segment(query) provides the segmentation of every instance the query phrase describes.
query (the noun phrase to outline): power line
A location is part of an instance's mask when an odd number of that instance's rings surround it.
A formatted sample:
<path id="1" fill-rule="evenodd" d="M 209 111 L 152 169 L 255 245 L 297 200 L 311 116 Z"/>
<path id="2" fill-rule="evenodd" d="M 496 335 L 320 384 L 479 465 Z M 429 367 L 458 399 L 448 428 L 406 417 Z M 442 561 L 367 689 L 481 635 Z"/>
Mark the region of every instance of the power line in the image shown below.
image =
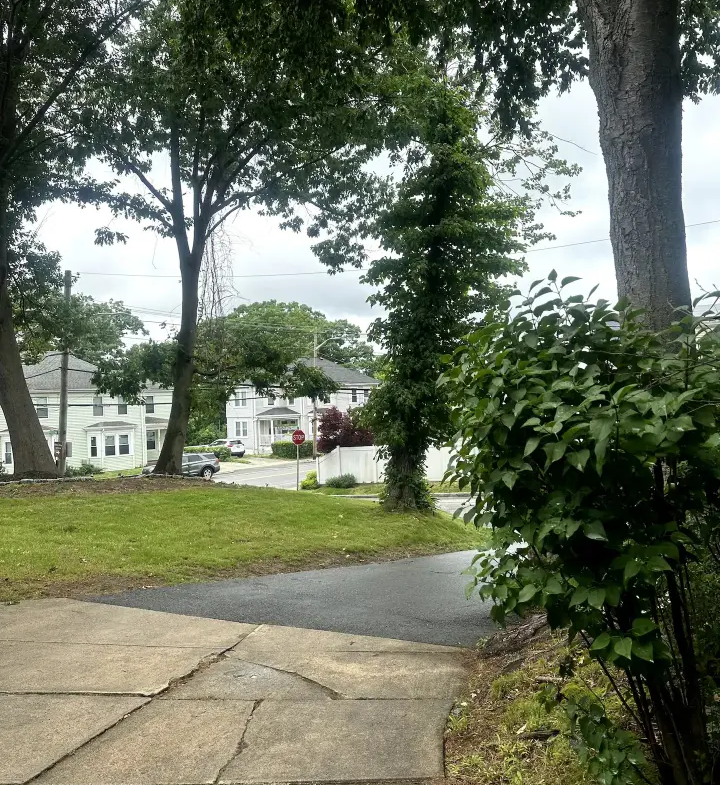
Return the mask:
<path id="1" fill-rule="evenodd" d="M 328 275 L 329 271 L 323 270 L 321 271 L 312 271 L 281 273 L 259 274 L 246 274 L 229 276 L 235 279 L 291 277 L 314 275 Z M 172 278 L 179 279 L 180 274 L 170 275 L 164 274 L 111 273 L 88 271 L 77 271 L 76 275 L 88 275 L 139 278 Z M 524 253 L 536 253 L 611 241 L 609 236 L 585 241 L 527 249 Z M 720 219 L 686 224 L 685 229 L 720 223 Z M 369 269 L 364 267 L 353 267 L 340 269 L 336 272 L 361 272 Z"/>

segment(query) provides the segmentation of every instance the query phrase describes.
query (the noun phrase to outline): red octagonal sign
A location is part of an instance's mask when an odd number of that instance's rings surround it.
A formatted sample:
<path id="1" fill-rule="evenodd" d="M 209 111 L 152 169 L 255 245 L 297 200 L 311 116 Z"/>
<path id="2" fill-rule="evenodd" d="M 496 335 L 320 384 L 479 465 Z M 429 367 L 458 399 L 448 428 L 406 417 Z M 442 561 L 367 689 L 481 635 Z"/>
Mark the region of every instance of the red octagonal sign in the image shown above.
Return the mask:
<path id="1" fill-rule="evenodd" d="M 293 432 L 292 437 L 292 442 L 296 445 L 300 445 L 304 443 L 306 439 L 305 433 L 300 429 L 298 429 Z"/>

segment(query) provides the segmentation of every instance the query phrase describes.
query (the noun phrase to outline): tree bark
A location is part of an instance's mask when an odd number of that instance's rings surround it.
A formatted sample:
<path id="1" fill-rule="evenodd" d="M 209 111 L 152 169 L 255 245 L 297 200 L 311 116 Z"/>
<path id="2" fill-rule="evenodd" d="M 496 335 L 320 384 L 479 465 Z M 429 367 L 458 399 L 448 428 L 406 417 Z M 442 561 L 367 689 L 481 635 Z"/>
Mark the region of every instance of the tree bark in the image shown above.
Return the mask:
<path id="1" fill-rule="evenodd" d="M 424 486 L 425 450 L 414 450 L 406 445 L 395 445 L 387 447 L 388 461 L 385 472 L 385 491 L 383 505 L 387 511 L 422 510 L 426 511 L 432 509 L 432 503 Z"/>
<path id="2" fill-rule="evenodd" d="M 7 190 L 0 194 L 0 404 L 7 422 L 13 454 L 14 476 L 18 478 L 45 478 L 58 476 L 58 471 L 41 426 L 24 376 L 21 357 L 16 340 L 8 282 L 9 275 L 8 254 L 9 234 L 7 208 Z"/>
<path id="3" fill-rule="evenodd" d="M 609 184 L 610 230 L 619 294 L 629 299 L 633 306 L 647 309 L 647 322 L 655 329 L 664 329 L 677 317 L 673 309 L 691 306 L 682 200 L 682 92 L 679 17 L 681 0 L 578 0 L 578 9 L 586 31 L 590 54 L 590 83 L 597 100 L 600 123 L 600 138 Z"/>
<path id="4" fill-rule="evenodd" d="M 181 253 L 182 305 L 180 328 L 177 337 L 176 355 L 173 370 L 173 396 L 167 431 L 154 472 L 160 474 L 181 474 L 183 451 L 186 443 L 190 412 L 191 389 L 195 366 L 194 356 L 197 333 L 197 319 L 199 296 L 199 276 L 203 253 L 194 248 L 190 254 Z"/>

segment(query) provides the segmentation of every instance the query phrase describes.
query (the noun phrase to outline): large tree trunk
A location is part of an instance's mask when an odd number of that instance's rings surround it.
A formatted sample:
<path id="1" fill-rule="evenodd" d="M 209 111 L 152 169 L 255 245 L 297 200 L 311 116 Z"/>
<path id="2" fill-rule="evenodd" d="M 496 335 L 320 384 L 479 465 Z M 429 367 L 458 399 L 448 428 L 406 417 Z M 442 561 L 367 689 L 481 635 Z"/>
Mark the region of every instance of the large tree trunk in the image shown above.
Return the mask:
<path id="1" fill-rule="evenodd" d="M 13 454 L 14 474 L 16 478 L 39 478 L 56 477 L 58 472 L 40 423 L 24 377 L 21 358 L 16 340 L 12 314 L 12 307 L 8 288 L 7 245 L 4 241 L 6 234 L 6 222 L 2 220 L 2 208 L 0 207 L 0 308 L 0 404 L 7 422 Z"/>
<path id="2" fill-rule="evenodd" d="M 426 511 L 432 509 L 432 504 L 425 481 L 425 450 L 405 445 L 392 445 L 387 448 L 388 460 L 385 471 L 385 487 L 383 505 L 387 511 L 422 510 Z"/>
<path id="3" fill-rule="evenodd" d="M 190 412 L 191 388 L 195 368 L 194 355 L 197 332 L 197 325 L 199 277 L 202 259 L 202 251 L 194 252 L 181 258 L 182 294 L 182 311 L 180 328 L 177 337 L 176 355 L 173 370 L 173 397 L 167 431 L 154 472 L 160 474 L 181 474 L 183 452 L 186 442 Z"/>
<path id="4" fill-rule="evenodd" d="M 682 201 L 682 97 L 679 14 L 681 0 L 578 0 L 578 7 L 587 35 L 590 54 L 590 83 L 597 99 L 600 122 L 600 138 L 609 183 L 610 229 L 619 294 L 628 298 L 634 306 L 648 309 L 648 324 L 657 329 L 665 328 L 675 317 L 673 309 L 691 304 Z"/>

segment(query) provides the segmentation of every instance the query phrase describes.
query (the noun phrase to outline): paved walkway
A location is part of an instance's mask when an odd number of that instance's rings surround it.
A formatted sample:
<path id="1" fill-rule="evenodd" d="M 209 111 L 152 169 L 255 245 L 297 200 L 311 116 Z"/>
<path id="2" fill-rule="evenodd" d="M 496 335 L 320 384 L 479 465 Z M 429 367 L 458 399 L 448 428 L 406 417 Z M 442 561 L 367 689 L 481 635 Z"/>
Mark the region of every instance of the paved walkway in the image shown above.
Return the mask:
<path id="1" fill-rule="evenodd" d="M 494 628 L 490 616 L 490 603 L 483 603 L 476 594 L 467 600 L 465 590 L 470 579 L 461 573 L 470 565 L 474 550 L 433 556 L 413 558 L 390 562 L 350 566 L 242 579 L 234 579 L 128 591 L 121 594 L 92 598 L 99 602 L 248 623 L 263 623 L 320 629 L 353 634 L 397 638 L 445 645 L 473 647 L 480 637 L 490 634 Z"/>
<path id="2" fill-rule="evenodd" d="M 40 600 L 0 608 L 0 783 L 50 785 L 189 785 L 220 783 L 426 781 L 443 778 L 442 732 L 454 696 L 466 678 L 464 651 L 450 647 L 313 630 L 230 622 L 69 600 Z"/>

